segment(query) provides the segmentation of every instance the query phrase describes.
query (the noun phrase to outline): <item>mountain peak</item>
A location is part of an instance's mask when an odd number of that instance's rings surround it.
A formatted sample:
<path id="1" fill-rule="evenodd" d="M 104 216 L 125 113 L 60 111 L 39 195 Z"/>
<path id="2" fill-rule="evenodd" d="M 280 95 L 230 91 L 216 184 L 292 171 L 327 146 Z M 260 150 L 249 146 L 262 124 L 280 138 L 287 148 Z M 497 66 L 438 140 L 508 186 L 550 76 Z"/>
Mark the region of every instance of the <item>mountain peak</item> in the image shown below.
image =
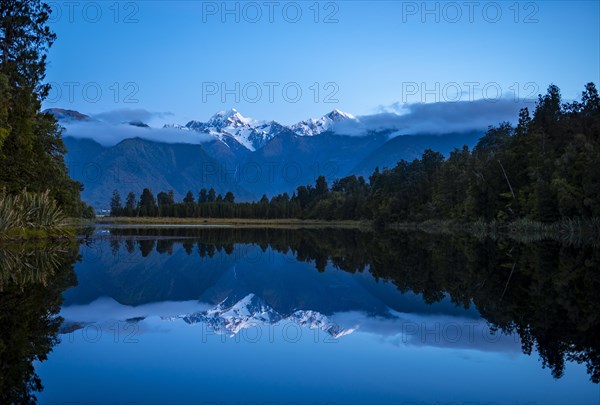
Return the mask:
<path id="1" fill-rule="evenodd" d="M 303 136 L 312 136 L 334 130 L 334 124 L 346 121 L 358 121 L 353 115 L 342 111 L 338 109 L 334 109 L 334 110 L 318 119 L 311 118 L 300 122 L 292 126 L 292 130 L 298 135 Z"/>
<path id="2" fill-rule="evenodd" d="M 345 119 L 356 120 L 356 119 L 352 114 L 344 112 L 338 109 L 334 109 L 334 110 L 327 114 L 326 116 L 334 121 L 340 121 Z"/>
<path id="3" fill-rule="evenodd" d="M 212 116 L 211 119 L 224 119 L 229 118 L 237 114 L 242 115 L 234 108 L 229 108 L 231 109 L 219 111 Z"/>
<path id="4" fill-rule="evenodd" d="M 251 118 L 245 117 L 234 108 L 225 111 L 220 111 L 215 114 L 205 123 L 197 121 L 190 121 L 184 126 L 188 129 L 209 134 L 229 146 L 232 141 L 243 146 L 250 151 L 254 151 L 263 147 L 269 141 L 285 128 L 274 122 L 267 123 L 263 122 L 259 122 Z"/>
<path id="5" fill-rule="evenodd" d="M 272 139 L 283 132 L 292 133 L 301 136 L 312 136 L 327 132 L 334 132 L 335 125 L 345 126 L 357 124 L 359 120 L 351 114 L 336 109 L 318 118 L 307 119 L 291 126 L 284 126 L 274 121 L 257 121 L 251 118 L 244 117 L 235 107 L 228 110 L 220 111 L 214 114 L 207 122 L 191 121 L 184 126 L 168 126 L 172 128 L 183 128 L 209 134 L 228 145 L 233 141 L 252 151 L 258 150 L 267 144 Z"/>
<path id="6" fill-rule="evenodd" d="M 231 125 L 236 126 L 253 123 L 253 120 L 245 117 L 241 114 L 234 108 L 224 111 L 220 111 L 215 114 L 211 117 L 207 123 L 211 125 L 215 125 L 224 124 L 223 126 L 227 126 Z"/>
<path id="7" fill-rule="evenodd" d="M 53 115 L 57 120 L 66 122 L 71 121 L 88 121 L 93 120 L 89 116 L 81 113 L 77 111 L 73 110 L 58 108 L 49 108 L 43 111 L 44 113 L 48 113 Z"/>
<path id="8" fill-rule="evenodd" d="M 149 125 L 140 120 L 135 120 L 124 123 L 133 126 L 144 128 L 150 128 Z"/>
<path id="9" fill-rule="evenodd" d="M 230 109 L 224 112 L 225 117 L 230 117 L 236 115 L 242 115 L 234 108 L 230 108 Z"/>

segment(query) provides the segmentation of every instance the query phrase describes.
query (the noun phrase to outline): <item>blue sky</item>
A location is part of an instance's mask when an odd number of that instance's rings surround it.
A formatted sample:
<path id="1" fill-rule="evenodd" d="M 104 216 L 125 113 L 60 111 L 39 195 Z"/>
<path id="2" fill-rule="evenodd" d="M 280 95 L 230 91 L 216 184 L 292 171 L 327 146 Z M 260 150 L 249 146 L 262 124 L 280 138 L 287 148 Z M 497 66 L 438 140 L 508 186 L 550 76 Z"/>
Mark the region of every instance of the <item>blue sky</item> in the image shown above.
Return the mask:
<path id="1" fill-rule="evenodd" d="M 91 114 L 121 109 L 139 109 L 153 112 L 151 123 L 184 123 L 191 119 L 205 120 L 217 111 L 235 107 L 245 115 L 258 119 L 275 119 L 285 124 L 321 115 L 335 108 L 359 115 L 395 110 L 404 103 L 488 99 L 492 101 L 501 96 L 521 101 L 544 91 L 550 83 L 558 84 L 565 99 L 578 98 L 586 82 L 600 82 L 600 10 L 598 1 L 475 2 L 471 9 L 468 2 L 328 1 L 271 2 L 131 1 L 63 2 L 50 2 L 55 12 L 51 26 L 59 37 L 50 52 L 47 79 L 55 88 L 43 107 L 63 107 Z"/>

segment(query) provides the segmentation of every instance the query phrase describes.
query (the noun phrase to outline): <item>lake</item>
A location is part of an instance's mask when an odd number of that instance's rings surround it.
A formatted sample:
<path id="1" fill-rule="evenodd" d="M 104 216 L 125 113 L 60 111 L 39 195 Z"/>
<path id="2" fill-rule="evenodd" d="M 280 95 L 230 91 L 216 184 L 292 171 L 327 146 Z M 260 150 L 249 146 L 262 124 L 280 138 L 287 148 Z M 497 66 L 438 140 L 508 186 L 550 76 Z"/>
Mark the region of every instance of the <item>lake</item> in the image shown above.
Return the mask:
<path id="1" fill-rule="evenodd" d="M 47 244 L 7 245 L 0 248 L 0 283 L 2 379 L 0 383 L 3 399 L 26 401 L 36 396 L 39 403 L 158 404 L 249 404 L 400 404 L 491 403 L 500 404 L 590 404 L 599 402 L 600 358 L 600 255 L 597 245 L 546 240 L 526 242 L 506 238 L 480 239 L 471 236 L 331 228 L 308 229 L 212 227 L 102 227 L 81 241 Z"/>

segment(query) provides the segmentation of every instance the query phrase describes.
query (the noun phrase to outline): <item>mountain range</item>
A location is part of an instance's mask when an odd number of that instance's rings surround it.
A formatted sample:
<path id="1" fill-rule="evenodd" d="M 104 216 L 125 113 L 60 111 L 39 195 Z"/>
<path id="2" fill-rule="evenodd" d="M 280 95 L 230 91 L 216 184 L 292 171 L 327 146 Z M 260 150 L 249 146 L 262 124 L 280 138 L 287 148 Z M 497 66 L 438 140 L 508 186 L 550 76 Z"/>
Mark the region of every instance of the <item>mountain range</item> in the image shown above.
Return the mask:
<path id="1" fill-rule="evenodd" d="M 396 128 L 367 129 L 357 117 L 336 109 L 319 118 L 311 118 L 289 126 L 273 121 L 259 121 L 245 117 L 235 109 L 216 113 L 206 122 L 193 120 L 184 125 L 171 123 L 161 128 L 151 128 L 145 123 L 137 120 L 102 126 L 102 133 L 117 132 L 130 128 L 135 130 L 131 136 L 125 137 L 113 145 L 105 145 L 97 134 L 100 121 L 76 111 L 54 108 L 45 111 L 53 114 L 65 128 L 64 140 L 68 150 L 66 160 L 72 177 L 84 184 L 82 198 L 97 209 L 107 209 L 113 189 L 118 190 L 123 198 L 130 190 L 138 194 L 146 187 L 157 193 L 164 190 L 174 190 L 176 198 L 181 199 L 189 189 L 196 195 L 200 189 L 213 187 L 219 193 L 234 192 L 238 201 L 250 201 L 258 199 L 264 194 L 271 196 L 285 192 L 291 194 L 300 185 L 312 184 L 321 174 L 330 182 L 338 178 L 353 174 L 367 177 L 377 168 L 393 167 L 401 159 L 410 160 L 419 157 L 425 149 L 430 148 L 447 155 L 455 148 L 474 145 L 483 134 L 483 130 L 440 134 L 405 134 Z M 174 141 L 180 134 L 192 141 Z"/>

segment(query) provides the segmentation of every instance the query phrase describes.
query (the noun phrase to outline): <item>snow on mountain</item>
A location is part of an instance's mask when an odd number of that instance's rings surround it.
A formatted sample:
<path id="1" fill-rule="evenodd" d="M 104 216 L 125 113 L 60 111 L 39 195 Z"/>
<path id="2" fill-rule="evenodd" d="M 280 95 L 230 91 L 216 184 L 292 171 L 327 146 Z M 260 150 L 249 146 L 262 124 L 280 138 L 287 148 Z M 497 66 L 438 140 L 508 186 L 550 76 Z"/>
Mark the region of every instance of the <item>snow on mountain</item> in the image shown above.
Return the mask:
<path id="1" fill-rule="evenodd" d="M 285 127 L 273 121 L 269 122 L 260 122 L 243 116 L 235 109 L 229 109 L 231 110 L 218 112 L 210 118 L 207 122 L 193 121 L 188 122 L 185 126 L 187 129 L 209 134 L 228 145 L 230 145 L 231 140 L 235 141 L 252 151 L 262 148 L 265 144 L 282 131 Z"/>
<path id="2" fill-rule="evenodd" d="M 336 109 L 318 119 L 312 118 L 288 127 L 273 121 L 258 121 L 243 116 L 235 108 L 227 111 L 221 111 L 215 114 L 206 122 L 191 120 L 185 126 L 174 124 L 165 125 L 164 128 L 169 128 L 185 130 L 191 130 L 209 134 L 229 146 L 232 141 L 240 144 L 251 151 L 259 150 L 272 139 L 283 132 L 288 131 L 300 136 L 313 136 L 324 132 L 333 130 L 336 123 L 346 123 L 359 122 L 354 116 Z"/>
<path id="3" fill-rule="evenodd" d="M 179 124 L 166 124 L 162 127 L 165 129 L 171 129 L 184 130 L 189 131 L 189 128 L 183 125 Z"/>
<path id="4" fill-rule="evenodd" d="M 335 338 L 350 334 L 355 331 L 352 329 L 344 329 L 332 322 L 324 315 L 318 312 L 310 310 L 298 310 L 291 315 L 286 319 L 293 321 L 302 326 L 306 326 L 312 329 L 319 329 L 324 331 Z"/>
<path id="5" fill-rule="evenodd" d="M 207 123 L 208 126 L 218 129 L 227 128 L 252 127 L 255 122 L 253 119 L 244 117 L 234 108 L 227 111 L 221 111 L 215 114 L 211 117 Z"/>
<path id="6" fill-rule="evenodd" d="M 291 127 L 293 132 L 301 136 L 312 136 L 320 134 L 324 132 L 331 131 L 333 130 L 336 123 L 347 122 L 359 122 L 353 115 L 341 111 L 336 109 L 318 119 L 313 118 L 299 122 Z"/>
<path id="7" fill-rule="evenodd" d="M 329 320 L 326 316 L 315 311 L 307 310 L 298 310 L 287 316 L 281 315 L 271 307 L 261 298 L 253 294 L 249 294 L 236 302 L 230 296 L 219 304 L 215 308 L 190 314 L 171 317 L 163 317 L 164 320 L 171 320 L 182 319 L 188 324 L 204 323 L 211 327 L 216 333 L 227 334 L 232 337 L 244 329 L 253 328 L 262 325 L 271 325 L 281 322 L 293 322 L 302 327 L 307 327 L 311 329 L 319 329 L 336 338 L 352 333 L 355 329 L 344 329 Z"/>
<path id="8" fill-rule="evenodd" d="M 255 151 L 262 148 L 272 139 L 285 132 L 302 136 L 314 136 L 329 131 L 334 131 L 334 126 L 341 123 L 346 124 L 360 123 L 353 115 L 336 109 L 321 117 L 308 119 L 291 126 L 285 126 L 273 121 L 257 121 L 251 118 L 245 117 L 233 108 L 229 110 L 217 112 L 206 122 L 193 120 L 184 125 L 173 123 L 164 125 L 163 129 L 169 129 L 187 131 L 195 131 L 208 134 L 232 148 L 241 146 L 251 151 Z M 91 118 L 76 111 L 57 108 L 53 108 L 43 111 L 52 114 L 60 121 L 64 123 L 71 123 L 77 121 L 95 121 Z M 140 121 L 132 121 L 123 123 L 140 127 L 148 127 L 148 125 Z"/>

